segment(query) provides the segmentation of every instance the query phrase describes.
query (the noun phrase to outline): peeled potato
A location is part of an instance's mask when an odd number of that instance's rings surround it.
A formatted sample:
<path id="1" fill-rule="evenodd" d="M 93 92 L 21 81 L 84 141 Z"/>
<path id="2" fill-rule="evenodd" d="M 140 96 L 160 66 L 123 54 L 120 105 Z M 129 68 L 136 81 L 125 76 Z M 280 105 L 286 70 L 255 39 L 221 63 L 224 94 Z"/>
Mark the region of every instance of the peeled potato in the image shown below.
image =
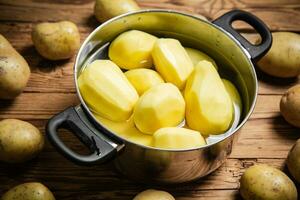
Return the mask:
<path id="1" fill-rule="evenodd" d="M 289 177 L 279 170 L 275 168 L 271 167 L 267 165 L 259 164 L 261 165 L 256 165 L 252 166 L 245 171 L 241 178 L 240 183 L 240 193 L 244 200 L 297 200 L 297 189 L 293 182 L 289 178 Z"/>
<path id="2" fill-rule="evenodd" d="M 140 9 L 136 2 L 133 0 L 96 0 L 94 8 L 94 13 L 96 17 L 100 22 L 104 22 L 110 19 L 119 15 L 134 11 L 136 11 Z"/>
<path id="3" fill-rule="evenodd" d="M 30 69 L 26 61 L 13 47 L 0 33 L 0 99 L 12 99 L 16 97 L 23 91 L 26 86 L 30 76 Z"/>
<path id="4" fill-rule="evenodd" d="M 237 89 L 233 83 L 228 80 L 224 79 L 222 79 L 222 81 L 226 89 L 226 90 L 230 96 L 231 98 L 233 103 L 237 105 L 240 110 L 242 110 L 242 102 L 241 97 L 238 90 Z"/>
<path id="5" fill-rule="evenodd" d="M 211 63 L 207 61 L 200 61 L 195 68 L 194 72 L 192 74 L 189 78 L 185 90 L 186 112 L 186 119 L 188 126 L 194 130 L 198 130 L 202 135 L 219 134 L 224 133 L 228 129 L 231 124 L 233 116 L 233 106 L 232 101 L 218 73 Z"/>
<path id="6" fill-rule="evenodd" d="M 168 127 L 159 129 L 154 133 L 153 138 L 153 146 L 158 148 L 171 149 L 185 149 L 198 147 L 202 146 L 206 144 L 205 140 L 199 132 L 190 129 L 175 127 Z"/>
<path id="7" fill-rule="evenodd" d="M 78 49 L 80 45 L 80 35 L 79 31 L 77 27 L 73 22 L 67 21 L 60 21 L 62 22 L 48 23 L 40 23 L 35 26 L 32 31 L 32 40 L 36 49 L 39 53 L 41 55 L 46 58 L 50 60 L 58 60 L 71 58 L 75 54 Z"/>
<path id="8" fill-rule="evenodd" d="M 120 68 L 130 70 L 128 69 L 141 68 L 151 68 L 153 63 L 151 54 L 154 44 L 157 39 L 156 37 L 145 32 L 140 31 L 136 30 L 133 30 L 122 33 L 116 39 L 114 39 L 109 48 L 109 58 L 119 66 Z"/>
<path id="9" fill-rule="evenodd" d="M 205 60 L 211 62 L 216 69 L 217 71 L 218 69 L 218 67 L 213 59 L 206 54 L 196 49 L 185 47 L 185 49 L 192 61 L 194 66 L 195 66 L 201 61 Z"/>
<path id="10" fill-rule="evenodd" d="M 179 90 L 173 84 L 169 83 L 162 83 L 153 87 L 143 94 L 138 101 L 135 107 L 133 115 L 134 115 L 134 121 L 137 128 L 142 132 L 148 134 L 152 134 L 160 128 L 165 127 L 169 127 L 176 126 L 182 122 L 184 118 L 185 108 L 185 103 L 183 98 Z"/>
<path id="11" fill-rule="evenodd" d="M 155 44 L 152 53 L 152 55 L 156 69 L 164 79 L 167 83 L 168 82 L 172 83 L 177 86 L 180 90 L 184 88 L 187 79 L 190 75 L 194 69 L 193 64 L 189 56 L 183 47 L 178 40 L 174 39 L 158 39 Z"/>
<path id="12" fill-rule="evenodd" d="M 102 117 L 96 114 L 96 118 L 99 122 L 99 123 L 103 125 L 107 128 L 112 131 L 119 136 L 128 140 L 135 143 L 146 146 L 152 146 L 152 136 L 143 133 L 136 128 L 134 123 L 133 116 L 130 117 L 127 121 L 119 122 L 112 121 L 108 119 Z"/>
<path id="13" fill-rule="evenodd" d="M 82 97 L 89 107 L 92 110 L 103 117 L 115 121 L 124 121 L 128 119 L 131 115 L 134 107 L 139 97 L 135 89 L 134 88 L 120 69 L 119 67 L 109 60 L 96 60 L 87 66 L 84 70 L 80 75 L 78 79 L 78 84 Z"/>
<path id="14" fill-rule="evenodd" d="M 125 75 L 127 78 L 135 88 L 139 95 L 141 95 L 149 89 L 154 86 L 160 83 L 163 83 L 164 81 L 161 77 L 156 71 L 149 69 L 139 68 L 141 69 L 133 69 L 126 72 L 125 71 Z"/>
<path id="15" fill-rule="evenodd" d="M 280 104 L 280 109 L 281 113 L 287 122 L 296 127 L 299 127 L 300 129 L 300 84 L 296 85 L 291 88 L 282 96 Z"/>
<path id="16" fill-rule="evenodd" d="M 149 189 L 142 192 L 141 192 L 134 197 L 133 200 L 175 200 L 175 199 L 172 195 L 167 192 L 159 190 Z"/>
<path id="17" fill-rule="evenodd" d="M 271 48 L 268 52 L 257 64 L 260 69 L 266 73 L 273 76 L 285 78 L 298 76 L 300 73 L 300 35 L 295 33 L 287 32 L 276 32 L 272 34 L 273 38 L 273 42 Z"/>

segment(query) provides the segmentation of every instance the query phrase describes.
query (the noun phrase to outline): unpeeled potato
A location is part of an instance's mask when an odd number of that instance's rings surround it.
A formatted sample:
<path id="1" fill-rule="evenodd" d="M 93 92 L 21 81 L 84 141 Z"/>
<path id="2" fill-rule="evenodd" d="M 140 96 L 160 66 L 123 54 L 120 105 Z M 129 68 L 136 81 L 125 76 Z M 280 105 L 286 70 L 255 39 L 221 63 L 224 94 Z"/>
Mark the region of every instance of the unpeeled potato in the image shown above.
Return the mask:
<path id="1" fill-rule="evenodd" d="M 30 76 L 30 69 L 26 61 L 12 46 L 0 33 L 0 99 L 12 99 L 16 97 L 23 91 L 26 86 Z"/>
<path id="2" fill-rule="evenodd" d="M 289 153 L 287 160 L 287 166 L 291 175 L 295 178 L 298 183 L 300 183 L 300 149 L 300 139 L 298 139 L 296 143 L 292 148 Z"/>
<path id="3" fill-rule="evenodd" d="M 62 22 L 50 23 L 42 23 L 38 24 L 33 28 L 32 33 L 32 40 L 36 49 L 39 53 L 41 55 L 47 59 L 52 60 L 58 60 L 70 58 L 73 56 L 79 47 L 80 43 L 80 35 L 77 26 L 73 23 L 69 21 L 60 21 Z"/>
<path id="4" fill-rule="evenodd" d="M 55 200 L 55 198 L 51 191 L 45 186 L 43 184 L 34 182 L 30 182 L 32 183 L 26 183 L 18 185 L 14 187 L 5 193 L 1 198 L 1 200 Z"/>
<path id="5" fill-rule="evenodd" d="M 296 85 L 291 88 L 282 96 L 280 104 L 280 109 L 281 113 L 287 122 L 288 122 L 292 125 L 300 128 L 300 84 Z"/>
<path id="6" fill-rule="evenodd" d="M 143 191 L 136 195 L 133 200 L 175 200 L 175 198 L 169 193 L 164 191 L 151 189 L 149 189 L 144 191 Z"/>
<path id="7" fill-rule="evenodd" d="M 260 165 L 255 165 L 248 168 L 244 173 L 241 178 L 240 183 L 240 192 L 243 199 L 248 200 L 297 200 L 297 189 L 293 182 L 289 178 L 289 177 L 279 170 L 275 168 L 262 164 L 258 164 Z"/>
<path id="8" fill-rule="evenodd" d="M 94 14 L 98 20 L 98 21 L 103 22 L 104 22 L 110 19 L 119 15 L 134 11 L 136 11 L 140 9 L 136 2 L 133 0 L 96 0 L 94 8 Z"/>
<path id="9" fill-rule="evenodd" d="M 273 39 L 272 47 L 268 52 L 257 64 L 260 69 L 266 73 L 273 76 L 285 78 L 298 76 L 300 73 L 300 35 L 295 33 L 287 32 L 276 32 L 272 33 Z"/>
<path id="10" fill-rule="evenodd" d="M 0 121 L 0 160 L 9 163 L 18 163 L 27 161 L 35 157 L 42 149 L 44 145 L 44 137 L 36 127 L 31 124 L 27 122 L 15 119 L 7 119 Z"/>

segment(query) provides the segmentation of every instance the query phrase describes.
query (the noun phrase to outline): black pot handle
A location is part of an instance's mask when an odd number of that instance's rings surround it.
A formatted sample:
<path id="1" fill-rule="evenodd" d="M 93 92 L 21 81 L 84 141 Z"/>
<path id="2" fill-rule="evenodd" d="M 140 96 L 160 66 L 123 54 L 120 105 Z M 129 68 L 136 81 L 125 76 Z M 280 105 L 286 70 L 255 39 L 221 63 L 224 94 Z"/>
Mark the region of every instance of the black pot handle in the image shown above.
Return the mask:
<path id="1" fill-rule="evenodd" d="M 116 146 L 113 146 L 94 133 L 82 120 L 74 107 L 71 107 L 56 115 L 49 120 L 46 126 L 46 132 L 47 136 L 50 141 L 57 149 L 61 153 L 67 158 L 72 161 L 78 164 L 91 164 L 97 162 L 102 162 L 106 161 L 114 156 L 117 152 Z M 87 146 L 91 153 L 88 155 L 81 155 L 75 152 L 65 145 L 63 141 L 59 138 L 57 130 L 63 128 L 70 130 L 74 135 L 78 137 L 81 142 L 86 146 Z"/>
<path id="2" fill-rule="evenodd" d="M 258 18 L 252 14 L 248 12 L 240 10 L 233 10 L 223 15 L 217 19 L 213 21 L 213 23 L 221 27 L 228 32 L 239 41 L 244 48 L 248 51 L 251 56 L 252 60 L 255 62 L 259 60 L 263 55 L 265 55 L 270 48 L 272 43 L 272 36 L 270 31 L 263 21 L 262 21 Z M 253 45 L 235 30 L 232 26 L 232 22 L 238 20 L 240 20 L 246 22 L 250 25 L 260 34 L 261 38 L 262 39 L 260 44 L 258 45 Z"/>

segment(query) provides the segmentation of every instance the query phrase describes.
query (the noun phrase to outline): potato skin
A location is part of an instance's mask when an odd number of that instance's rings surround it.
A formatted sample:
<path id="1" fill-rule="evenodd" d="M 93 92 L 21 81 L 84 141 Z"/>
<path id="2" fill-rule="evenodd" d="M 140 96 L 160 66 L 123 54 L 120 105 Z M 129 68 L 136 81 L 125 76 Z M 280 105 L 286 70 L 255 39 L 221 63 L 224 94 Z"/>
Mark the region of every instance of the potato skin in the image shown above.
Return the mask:
<path id="1" fill-rule="evenodd" d="M 280 103 L 280 109 L 281 113 L 287 122 L 296 127 L 300 128 L 300 84 L 297 85 L 292 87 L 282 96 Z"/>
<path id="2" fill-rule="evenodd" d="M 55 23 L 42 23 L 38 24 L 33 28 L 32 33 L 32 40 L 36 49 L 39 53 L 41 55 L 47 59 L 52 60 L 59 60 L 71 58 L 76 52 L 80 45 L 80 35 L 77 26 L 73 23 L 69 21 L 62 21 Z"/>
<path id="3" fill-rule="evenodd" d="M 5 193 L 1 198 L 1 200 L 55 200 L 55 198 L 51 191 L 45 186 L 44 185 L 40 183 L 33 182 L 31 183 L 25 183 L 14 187 Z"/>
<path id="4" fill-rule="evenodd" d="M 96 0 L 96 2 L 94 8 L 94 14 L 98 21 L 103 23 L 104 22 L 116 16 L 130 12 L 140 10 L 140 8 L 134 0 Z"/>
<path id="5" fill-rule="evenodd" d="M 0 160 L 9 163 L 18 163 L 26 161 L 31 159 L 35 157 L 42 149 L 44 145 L 44 137 L 36 127 L 27 122 L 15 119 L 7 119 L 0 121 Z"/>
<path id="6" fill-rule="evenodd" d="M 158 190 L 150 189 L 143 191 L 136 195 L 133 200 L 175 200 L 175 199 L 172 195 L 167 192 Z"/>
<path id="7" fill-rule="evenodd" d="M 298 183 L 300 183 L 300 149 L 300 139 L 298 139 L 296 143 L 292 148 L 289 153 L 287 160 L 287 166 L 291 175 L 295 178 Z"/>
<path id="8" fill-rule="evenodd" d="M 276 32 L 272 33 L 273 39 L 273 43 L 271 48 L 267 54 L 257 63 L 257 66 L 263 71 L 268 74 L 273 76 L 285 78 L 294 77 L 298 76 L 300 73 L 300 35 L 295 33 L 287 32 Z"/>
<path id="9" fill-rule="evenodd" d="M 23 90 L 26 86 L 30 76 L 30 69 L 26 61 L 12 46 L 0 33 L 0 99 L 12 99 L 18 96 Z"/>
<path id="10" fill-rule="evenodd" d="M 289 178 L 289 177 L 279 170 L 264 164 L 256 165 L 249 167 L 242 176 L 240 182 L 240 192 L 243 199 L 248 200 L 297 200 L 297 191 L 296 187 L 293 182 Z"/>

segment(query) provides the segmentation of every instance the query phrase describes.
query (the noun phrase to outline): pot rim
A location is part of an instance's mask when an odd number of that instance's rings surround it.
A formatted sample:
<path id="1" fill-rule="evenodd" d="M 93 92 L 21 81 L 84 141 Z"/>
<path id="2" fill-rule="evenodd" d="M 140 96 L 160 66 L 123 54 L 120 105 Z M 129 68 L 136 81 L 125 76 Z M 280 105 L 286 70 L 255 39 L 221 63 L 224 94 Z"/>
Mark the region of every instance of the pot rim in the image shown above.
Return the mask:
<path id="1" fill-rule="evenodd" d="M 97 129 L 101 132 L 106 131 L 102 134 L 106 134 L 107 133 L 114 138 L 116 138 L 125 143 L 129 143 L 144 148 L 151 150 L 163 151 L 170 152 L 185 152 L 204 149 L 208 148 L 225 140 L 231 137 L 241 129 L 248 120 L 253 112 L 257 101 L 258 93 L 258 81 L 257 76 L 250 54 L 241 44 L 235 37 L 221 27 L 207 20 L 201 18 L 194 15 L 179 11 L 167 9 L 144 9 L 141 10 L 123 14 L 115 17 L 103 23 L 96 28 L 89 34 L 81 45 L 76 57 L 73 69 L 77 96 L 79 97 L 81 105 L 83 105 L 84 110 L 85 110 L 89 120 L 93 120 L 93 122 L 97 124 Z M 215 142 L 198 147 L 185 149 L 167 149 L 151 147 L 139 144 L 126 139 L 121 137 L 110 130 L 97 121 L 93 113 L 92 113 L 82 97 L 78 85 L 77 75 L 78 71 L 77 68 L 79 60 L 80 55 L 83 49 L 93 36 L 105 26 L 110 23 L 114 21 L 124 17 L 141 13 L 147 13 L 150 12 L 155 12 L 168 13 L 186 16 L 194 19 L 199 20 L 212 26 L 228 36 L 232 40 L 233 40 L 243 53 L 248 58 L 251 69 L 252 74 L 255 82 L 255 94 L 253 99 L 252 104 L 248 112 L 244 118 L 235 129 L 221 139 Z M 99 126 L 102 130 L 99 130 Z M 111 140 L 114 142 L 114 139 Z"/>

